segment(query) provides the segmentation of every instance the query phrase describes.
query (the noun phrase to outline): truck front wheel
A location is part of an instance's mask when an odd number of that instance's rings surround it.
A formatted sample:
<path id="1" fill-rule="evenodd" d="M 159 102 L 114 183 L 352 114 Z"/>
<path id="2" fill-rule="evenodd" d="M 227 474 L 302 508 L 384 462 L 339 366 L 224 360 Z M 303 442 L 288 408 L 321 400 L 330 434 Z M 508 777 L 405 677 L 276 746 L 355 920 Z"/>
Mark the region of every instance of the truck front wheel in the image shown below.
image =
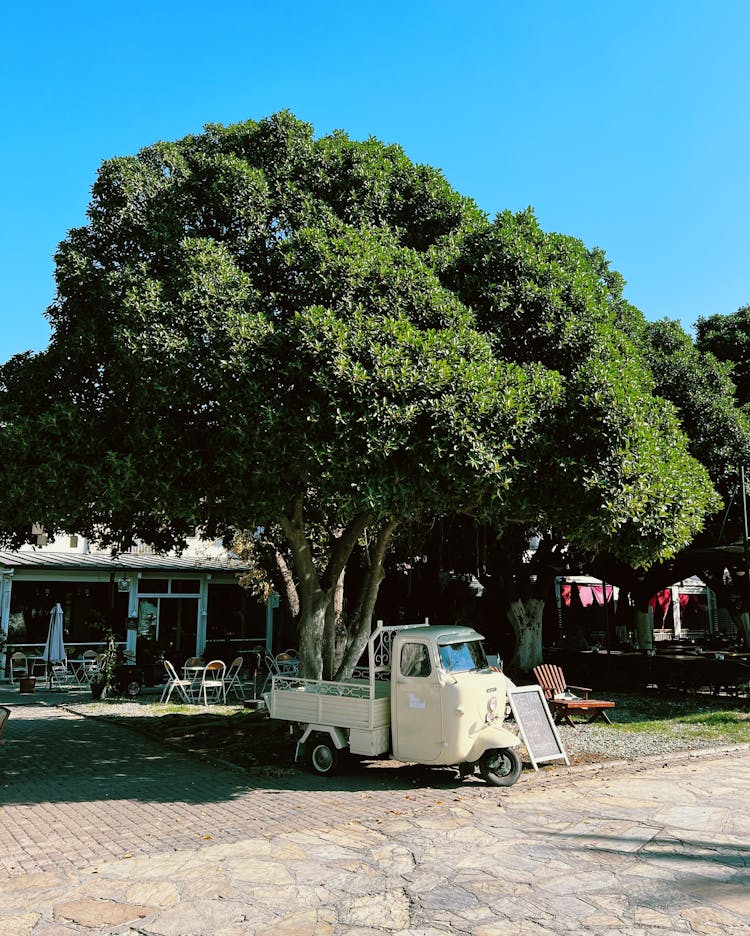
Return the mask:
<path id="1" fill-rule="evenodd" d="M 322 776 L 331 776 L 336 773 L 340 762 L 340 753 L 330 738 L 320 736 L 311 740 L 309 748 L 309 762 L 311 770 L 316 774 Z"/>
<path id="2" fill-rule="evenodd" d="M 504 787 L 513 785 L 518 779 L 521 773 L 522 765 L 520 758 L 516 751 L 510 747 L 503 749 L 492 749 L 485 752 L 479 760 L 479 770 L 482 777 L 488 785 Z"/>

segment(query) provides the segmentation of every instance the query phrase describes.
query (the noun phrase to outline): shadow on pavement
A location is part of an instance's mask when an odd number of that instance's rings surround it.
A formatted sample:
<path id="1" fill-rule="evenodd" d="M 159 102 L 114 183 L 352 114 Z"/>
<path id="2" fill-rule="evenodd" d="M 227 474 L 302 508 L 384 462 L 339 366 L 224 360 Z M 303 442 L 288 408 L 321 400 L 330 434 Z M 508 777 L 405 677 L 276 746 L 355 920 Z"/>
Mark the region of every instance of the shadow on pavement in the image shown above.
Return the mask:
<path id="1" fill-rule="evenodd" d="M 221 748 L 202 758 L 199 752 L 186 752 L 140 732 L 131 719 L 81 717 L 44 701 L 25 701 L 14 706 L 0 753 L 0 803 L 9 804 L 52 802 L 101 802 L 119 800 L 146 802 L 216 803 L 230 800 L 248 791 L 310 791 L 368 793 L 388 791 L 403 793 L 416 789 L 455 790 L 465 786 L 484 785 L 478 777 L 460 780 L 455 769 L 346 758 L 336 776 L 323 779 L 292 763 L 294 744 L 290 738 L 278 763 L 266 762 L 246 771 L 221 762 Z"/>

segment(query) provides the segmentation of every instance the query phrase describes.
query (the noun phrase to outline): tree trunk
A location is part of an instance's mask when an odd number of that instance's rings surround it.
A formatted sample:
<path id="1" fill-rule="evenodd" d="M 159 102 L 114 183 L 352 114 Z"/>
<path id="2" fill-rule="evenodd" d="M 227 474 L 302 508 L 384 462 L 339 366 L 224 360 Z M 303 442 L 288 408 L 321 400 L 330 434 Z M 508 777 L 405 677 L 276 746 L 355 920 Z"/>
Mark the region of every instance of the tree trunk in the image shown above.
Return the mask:
<path id="1" fill-rule="evenodd" d="M 743 610 L 739 616 L 739 620 L 743 633 L 745 647 L 750 649 L 750 613 Z"/>
<path id="2" fill-rule="evenodd" d="M 649 651 L 653 650 L 653 628 L 652 621 L 648 612 L 636 608 L 635 615 L 635 627 L 636 641 L 638 649 Z"/>
<path id="3" fill-rule="evenodd" d="M 337 636 L 341 626 L 343 610 L 344 583 L 345 571 L 341 571 L 334 590 L 333 598 L 328 604 L 326 610 L 322 651 L 323 679 L 331 679 L 337 668 Z"/>
<path id="4" fill-rule="evenodd" d="M 323 665 L 322 648 L 327 606 L 329 602 L 326 595 L 321 592 L 319 598 L 309 606 L 303 604 L 300 617 L 299 638 L 300 673 L 304 678 L 313 679 L 321 679 L 323 675 Z"/>
<path id="5" fill-rule="evenodd" d="M 529 598 L 525 600 L 516 597 L 511 603 L 507 613 L 516 638 L 516 648 L 509 667 L 512 672 L 518 674 L 530 674 L 534 667 L 543 662 L 542 645 L 542 619 L 545 601 L 537 598 Z"/>
<path id="6" fill-rule="evenodd" d="M 272 579 L 277 589 L 284 589 L 280 593 L 284 595 L 291 615 L 293 620 L 298 621 L 300 610 L 300 604 L 299 595 L 291 572 L 283 556 L 279 550 L 274 547 L 272 555 L 275 574 Z"/>
<path id="7" fill-rule="evenodd" d="M 362 586 L 353 619 L 348 645 L 334 678 L 340 680 L 350 678 L 366 646 L 372 630 L 372 617 L 380 585 L 385 577 L 384 560 L 388 545 L 399 521 L 388 520 L 381 529 L 371 552 L 369 569 Z"/>
<path id="8" fill-rule="evenodd" d="M 320 680 L 323 667 L 322 650 L 326 611 L 331 595 L 322 588 L 305 532 L 303 520 L 303 496 L 296 499 L 289 516 L 281 517 L 281 525 L 292 553 L 300 585 L 298 590 L 300 605 L 298 632 L 301 677 Z"/>
<path id="9" fill-rule="evenodd" d="M 321 679 L 323 672 L 323 644 L 327 607 L 333 602 L 335 590 L 358 539 L 367 526 L 368 516 L 363 513 L 355 517 L 340 534 L 332 537 L 327 566 L 323 574 L 319 574 L 305 530 L 303 513 L 304 495 L 300 494 L 296 499 L 289 514 L 278 518 L 292 554 L 299 584 L 300 615 L 298 628 L 301 677 L 311 679 Z"/>

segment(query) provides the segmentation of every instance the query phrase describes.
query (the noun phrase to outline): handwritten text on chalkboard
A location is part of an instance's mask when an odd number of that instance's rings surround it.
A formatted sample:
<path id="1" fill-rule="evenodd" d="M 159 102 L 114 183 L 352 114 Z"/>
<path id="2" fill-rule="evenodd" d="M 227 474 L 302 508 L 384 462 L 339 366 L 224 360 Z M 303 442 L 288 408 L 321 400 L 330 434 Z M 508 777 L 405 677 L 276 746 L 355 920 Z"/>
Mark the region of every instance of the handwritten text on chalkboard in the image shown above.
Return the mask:
<path id="1" fill-rule="evenodd" d="M 523 686 L 508 688 L 508 699 L 515 719 L 534 768 L 543 761 L 562 759 L 569 765 L 569 761 L 540 686 Z"/>

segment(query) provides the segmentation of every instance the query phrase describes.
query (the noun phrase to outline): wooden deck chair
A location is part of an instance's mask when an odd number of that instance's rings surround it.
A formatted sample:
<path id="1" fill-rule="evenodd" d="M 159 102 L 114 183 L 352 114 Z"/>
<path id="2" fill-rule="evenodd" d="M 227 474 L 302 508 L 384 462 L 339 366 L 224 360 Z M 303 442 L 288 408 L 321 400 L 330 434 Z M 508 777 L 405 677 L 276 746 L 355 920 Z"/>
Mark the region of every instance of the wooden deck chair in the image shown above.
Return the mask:
<path id="1" fill-rule="evenodd" d="M 557 725 L 563 722 L 575 728 L 571 715 L 577 712 L 589 715 L 587 724 L 601 718 L 609 724 L 612 724 L 605 710 L 616 707 L 614 702 L 589 698 L 590 688 L 567 684 L 561 667 L 550 664 L 542 664 L 532 669 L 537 681 L 542 688 Z"/>

